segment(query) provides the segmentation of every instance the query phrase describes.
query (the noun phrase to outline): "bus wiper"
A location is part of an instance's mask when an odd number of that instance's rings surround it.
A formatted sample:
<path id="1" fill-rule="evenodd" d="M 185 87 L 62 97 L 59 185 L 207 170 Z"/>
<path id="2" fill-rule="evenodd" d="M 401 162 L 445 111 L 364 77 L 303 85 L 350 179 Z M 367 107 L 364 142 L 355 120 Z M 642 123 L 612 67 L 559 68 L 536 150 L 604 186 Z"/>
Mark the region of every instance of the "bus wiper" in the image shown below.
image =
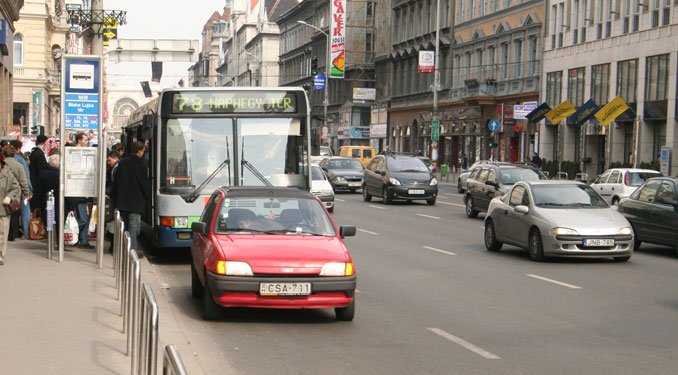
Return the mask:
<path id="1" fill-rule="evenodd" d="M 263 176 L 253 165 L 244 158 L 244 136 L 242 140 L 241 151 L 241 165 L 248 169 L 250 172 L 263 182 L 265 186 L 272 187 L 274 185 Z M 241 169 L 241 182 L 243 179 L 243 174 Z"/>
<path id="2" fill-rule="evenodd" d="M 231 186 L 230 163 L 230 154 L 228 144 L 228 136 L 226 139 L 226 145 L 227 159 L 224 160 L 198 187 L 185 198 L 186 202 L 191 203 L 195 201 L 199 196 L 202 189 L 214 179 L 225 166 L 229 166 L 228 173 L 228 185 Z"/>

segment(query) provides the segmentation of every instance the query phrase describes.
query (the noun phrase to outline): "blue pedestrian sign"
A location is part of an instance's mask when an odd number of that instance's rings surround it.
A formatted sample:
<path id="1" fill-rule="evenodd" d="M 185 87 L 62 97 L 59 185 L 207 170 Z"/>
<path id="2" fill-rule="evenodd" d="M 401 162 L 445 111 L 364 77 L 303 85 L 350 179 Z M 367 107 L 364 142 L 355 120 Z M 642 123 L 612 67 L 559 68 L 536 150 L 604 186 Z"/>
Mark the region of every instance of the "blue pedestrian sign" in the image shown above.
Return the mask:
<path id="1" fill-rule="evenodd" d="M 325 88 L 325 75 L 323 74 L 318 74 L 314 79 L 314 89 L 317 90 L 324 90 Z"/>
<path id="2" fill-rule="evenodd" d="M 500 125 L 499 121 L 495 120 L 490 120 L 488 123 L 488 129 L 492 132 L 496 132 L 499 130 L 500 126 Z"/>

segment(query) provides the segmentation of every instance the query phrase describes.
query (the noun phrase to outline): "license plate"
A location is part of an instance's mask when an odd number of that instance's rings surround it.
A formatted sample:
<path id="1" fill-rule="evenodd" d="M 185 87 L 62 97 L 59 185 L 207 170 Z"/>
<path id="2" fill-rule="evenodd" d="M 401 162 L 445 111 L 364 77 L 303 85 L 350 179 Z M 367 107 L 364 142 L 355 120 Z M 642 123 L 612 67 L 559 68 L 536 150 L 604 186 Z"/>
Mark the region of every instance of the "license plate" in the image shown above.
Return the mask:
<path id="1" fill-rule="evenodd" d="M 421 195 L 425 194 L 425 191 L 420 189 L 411 189 L 407 192 L 411 195 Z"/>
<path id="2" fill-rule="evenodd" d="M 614 246 L 614 239 L 585 239 L 584 242 L 584 246 L 596 246 L 605 247 Z"/>
<path id="3" fill-rule="evenodd" d="M 311 283 L 260 283 L 260 295 L 265 296 L 283 296 L 306 295 L 310 295 L 311 291 Z"/>
<path id="4" fill-rule="evenodd" d="M 348 186 L 353 187 L 360 187 L 361 185 L 361 183 L 359 182 L 350 182 L 349 181 Z"/>

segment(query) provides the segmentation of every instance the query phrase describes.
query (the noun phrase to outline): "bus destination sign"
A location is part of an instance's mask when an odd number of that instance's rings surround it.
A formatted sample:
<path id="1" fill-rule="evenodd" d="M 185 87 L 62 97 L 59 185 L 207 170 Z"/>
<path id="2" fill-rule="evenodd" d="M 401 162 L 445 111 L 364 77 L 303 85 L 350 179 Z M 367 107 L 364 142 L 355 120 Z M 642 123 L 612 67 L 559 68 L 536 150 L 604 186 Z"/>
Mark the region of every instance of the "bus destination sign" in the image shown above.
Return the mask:
<path id="1" fill-rule="evenodd" d="M 282 113 L 297 113 L 296 93 L 283 91 L 276 92 L 252 91 L 181 91 L 172 94 L 172 114 L 232 114 L 236 113 L 251 114 Z"/>

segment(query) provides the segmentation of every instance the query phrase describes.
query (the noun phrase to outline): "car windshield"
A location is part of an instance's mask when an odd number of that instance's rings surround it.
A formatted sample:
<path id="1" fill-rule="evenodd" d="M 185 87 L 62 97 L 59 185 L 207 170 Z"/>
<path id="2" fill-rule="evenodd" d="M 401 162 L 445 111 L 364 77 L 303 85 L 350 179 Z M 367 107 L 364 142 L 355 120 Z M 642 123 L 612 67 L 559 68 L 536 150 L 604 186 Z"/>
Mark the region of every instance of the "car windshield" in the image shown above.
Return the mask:
<path id="1" fill-rule="evenodd" d="M 215 233 L 234 235 L 247 234 L 260 234 L 271 235 L 275 234 L 296 235 L 336 236 L 334 229 L 322 204 L 315 199 L 303 198 L 247 197 L 227 198 L 222 202 L 215 227 Z"/>
<path id="2" fill-rule="evenodd" d="M 661 176 L 661 173 L 657 172 L 630 172 L 629 182 L 630 186 L 639 186 L 643 184 L 647 179 Z"/>
<path id="3" fill-rule="evenodd" d="M 571 184 L 573 185 L 535 185 L 531 187 L 534 203 L 537 207 L 554 208 L 605 208 L 609 207 L 605 201 L 591 188 L 587 185 Z"/>
<path id="4" fill-rule="evenodd" d="M 390 172 L 424 172 L 428 173 L 429 171 L 428 167 L 419 159 L 415 157 L 408 158 L 387 158 L 387 166 Z"/>
<path id="5" fill-rule="evenodd" d="M 527 168 L 500 168 L 500 180 L 501 184 L 506 185 L 512 185 L 519 181 L 536 181 L 542 179 L 540 175 L 536 172 L 531 169 Z"/>
<path id="6" fill-rule="evenodd" d="M 314 166 L 316 165 L 312 166 L 311 165 L 311 170 L 312 180 L 326 180 L 326 178 L 322 170 L 319 166 Z"/>
<path id="7" fill-rule="evenodd" d="M 319 153 L 320 156 L 332 156 L 332 152 L 330 148 L 331 147 L 324 146 L 320 146 Z"/>
<path id="8" fill-rule="evenodd" d="M 357 160 L 353 159 L 330 159 L 327 164 L 327 169 L 332 170 L 332 169 L 337 170 L 341 169 L 342 170 L 353 170 L 362 171 L 363 167 L 361 163 Z"/>

